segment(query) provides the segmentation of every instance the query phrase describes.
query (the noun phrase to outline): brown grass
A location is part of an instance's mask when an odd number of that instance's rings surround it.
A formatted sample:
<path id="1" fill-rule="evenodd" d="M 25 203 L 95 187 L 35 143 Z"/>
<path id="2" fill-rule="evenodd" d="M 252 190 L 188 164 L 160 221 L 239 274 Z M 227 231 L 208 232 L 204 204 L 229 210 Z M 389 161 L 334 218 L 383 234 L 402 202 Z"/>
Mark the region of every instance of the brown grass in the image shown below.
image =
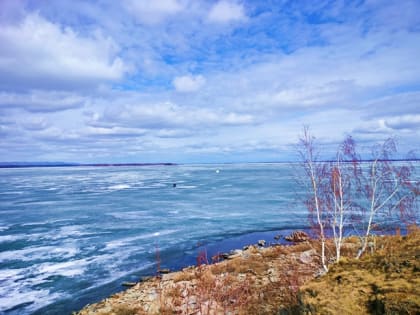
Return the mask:
<path id="1" fill-rule="evenodd" d="M 419 296 L 420 280 L 420 234 L 419 229 L 413 229 L 409 236 L 381 237 L 372 237 L 373 255 L 369 249 L 360 260 L 352 259 L 360 246 L 360 241 L 357 237 L 347 238 L 342 250 L 343 257 L 339 264 L 331 265 L 329 273 L 308 283 L 320 269 L 320 256 L 312 252 L 319 253 L 320 246 L 318 242 L 313 240 L 291 246 L 277 246 L 269 248 L 250 247 L 238 257 L 211 265 L 203 265 L 153 279 L 89 307 L 92 312 L 81 312 L 80 315 L 95 314 L 136 315 L 151 314 L 199 314 L 203 315 L 218 314 L 296 314 L 297 312 L 309 314 L 365 314 L 369 313 L 402 314 L 416 314 L 420 307 Z M 334 254 L 332 241 L 328 240 L 329 256 Z"/>
<path id="2" fill-rule="evenodd" d="M 348 258 L 331 267 L 327 275 L 309 283 L 301 289 L 300 294 L 301 311 L 311 314 L 328 314 L 420 314 L 420 228 L 413 228 L 408 236 L 394 236 L 372 237 L 371 241 L 374 245 L 373 253 L 367 253 L 359 260 Z"/>
<path id="3" fill-rule="evenodd" d="M 173 278 L 174 282 L 190 281 L 194 279 L 195 277 L 195 276 L 194 272 L 184 271 L 176 273 Z"/>

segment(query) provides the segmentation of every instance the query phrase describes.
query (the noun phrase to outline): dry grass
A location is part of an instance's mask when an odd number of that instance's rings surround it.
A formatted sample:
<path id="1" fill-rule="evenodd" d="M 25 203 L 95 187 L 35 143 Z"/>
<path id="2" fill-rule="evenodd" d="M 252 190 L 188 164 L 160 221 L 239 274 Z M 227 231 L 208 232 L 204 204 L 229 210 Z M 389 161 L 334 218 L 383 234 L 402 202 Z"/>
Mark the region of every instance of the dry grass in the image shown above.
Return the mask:
<path id="1" fill-rule="evenodd" d="M 190 281 L 194 279 L 195 277 L 195 276 L 194 272 L 188 271 L 183 271 L 175 274 L 173 278 L 174 282 Z"/>
<path id="2" fill-rule="evenodd" d="M 318 267 L 319 262 L 315 256 L 313 264 L 305 264 L 299 261 L 299 257 L 302 252 L 313 248 L 313 244 L 308 243 L 289 247 L 281 246 L 263 249 L 252 246 L 239 257 L 212 265 L 204 265 L 175 274 L 172 278 L 173 284 L 160 292 L 161 297 L 158 314 L 199 314 L 203 315 L 216 314 L 278 314 L 280 309 L 287 310 L 288 305 L 296 304 L 298 287 L 313 277 L 314 272 Z"/>
<path id="3" fill-rule="evenodd" d="M 142 315 L 146 313 L 141 312 L 138 308 L 134 308 L 126 305 L 120 305 L 110 310 L 112 311 L 101 311 L 96 314 L 99 315 Z"/>
<path id="4" fill-rule="evenodd" d="M 272 250 L 266 250 L 261 252 L 262 257 L 263 257 L 266 259 L 275 259 L 282 255 L 287 255 L 289 252 L 286 246 L 275 246 L 270 249 Z"/>
<path id="5" fill-rule="evenodd" d="M 136 315 L 151 314 L 195 314 L 199 315 L 222 314 L 295 314 L 299 312 L 307 314 L 364 314 L 371 312 L 394 314 L 413 314 L 419 309 L 420 235 L 419 229 L 414 229 L 409 236 L 377 237 L 371 239 L 375 253 L 371 255 L 370 250 L 359 260 L 352 259 L 360 245 L 360 240 L 354 237 L 347 239 L 342 250 L 343 257 L 339 264 L 331 265 L 330 273 L 309 283 L 320 269 L 319 242 L 312 240 L 292 246 L 278 246 L 267 248 L 251 247 L 235 258 L 222 261 L 212 265 L 203 265 L 153 279 L 112 297 L 89 308 L 92 312 L 81 312 L 80 315 L 95 314 Z M 327 243 L 330 258 L 335 251 L 330 239 Z"/>
<path id="6" fill-rule="evenodd" d="M 371 239 L 373 253 L 367 253 L 359 260 L 346 258 L 339 264 L 332 266 L 326 276 L 311 282 L 303 287 L 300 293 L 302 310 L 308 314 L 335 314 L 339 313 L 344 314 L 420 314 L 420 228 L 412 228 L 410 234 L 406 236 L 392 236 L 376 237 Z"/>

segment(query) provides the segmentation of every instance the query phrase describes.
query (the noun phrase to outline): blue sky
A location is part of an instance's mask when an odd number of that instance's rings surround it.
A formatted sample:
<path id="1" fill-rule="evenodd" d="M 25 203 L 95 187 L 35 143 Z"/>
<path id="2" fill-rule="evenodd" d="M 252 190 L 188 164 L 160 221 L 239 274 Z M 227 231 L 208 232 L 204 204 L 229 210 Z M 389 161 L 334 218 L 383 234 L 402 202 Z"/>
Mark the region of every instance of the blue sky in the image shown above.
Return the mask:
<path id="1" fill-rule="evenodd" d="M 418 148 L 420 129 L 420 2 L 406 0 L 368 1 L 275 1 L 205 0 L 37 1 L 1 0 L 0 7 L 0 161 L 144 162 L 244 162 L 292 160 L 295 156 L 295 144 L 304 124 L 308 125 L 326 151 L 332 153 L 345 135 L 352 134 L 363 149 L 390 136 L 396 137 L 402 152 Z"/>

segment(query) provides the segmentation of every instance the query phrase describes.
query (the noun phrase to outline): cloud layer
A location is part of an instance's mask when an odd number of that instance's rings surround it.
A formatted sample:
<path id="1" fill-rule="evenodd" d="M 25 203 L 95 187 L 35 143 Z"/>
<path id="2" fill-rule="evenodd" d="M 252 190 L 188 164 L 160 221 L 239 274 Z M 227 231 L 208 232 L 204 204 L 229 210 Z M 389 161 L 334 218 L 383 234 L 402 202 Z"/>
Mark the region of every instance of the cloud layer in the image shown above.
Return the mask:
<path id="1" fill-rule="evenodd" d="M 54 88 L 82 87 L 87 84 L 96 84 L 103 81 L 113 81 L 122 78 L 127 68 L 121 58 L 117 57 L 119 47 L 113 40 L 97 31 L 88 37 L 80 35 L 70 27 L 61 26 L 50 22 L 35 13 L 30 13 L 15 24 L 3 25 L 0 29 L 0 41 L 2 45 L 0 52 L 0 86 L 4 88 L 16 89 L 37 88 L 49 89 Z"/>
<path id="2" fill-rule="evenodd" d="M 158 161 L 205 162 L 290 160 L 295 157 L 293 147 L 303 124 L 309 124 L 321 142 L 333 150 L 344 135 L 351 133 L 365 146 L 390 136 L 398 139 L 403 150 L 417 148 L 420 134 L 420 65 L 417 60 L 420 50 L 420 6 L 417 1 L 357 2 L 327 1 L 310 2 L 298 1 L 241 1 L 227 0 L 211 1 L 173 0 L 104 2 L 66 1 L 52 3 L 4 0 L 0 4 L 0 150 L 2 160 L 57 160 L 81 162 L 154 162 Z"/>

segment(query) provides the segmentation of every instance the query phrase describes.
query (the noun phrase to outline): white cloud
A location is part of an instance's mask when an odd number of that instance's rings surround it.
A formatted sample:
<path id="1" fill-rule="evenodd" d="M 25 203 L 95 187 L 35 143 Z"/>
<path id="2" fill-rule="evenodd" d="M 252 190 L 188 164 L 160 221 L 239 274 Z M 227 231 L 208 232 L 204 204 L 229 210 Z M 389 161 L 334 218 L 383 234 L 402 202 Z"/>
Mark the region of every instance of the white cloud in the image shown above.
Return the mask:
<path id="1" fill-rule="evenodd" d="M 208 14 L 208 21 L 216 23 L 227 23 L 233 21 L 238 21 L 245 20 L 246 18 L 244 7 L 240 4 L 230 1 L 221 0 L 214 5 L 210 10 Z"/>
<path id="2" fill-rule="evenodd" d="M 175 156 L 198 143 L 215 153 L 230 152 L 233 156 L 243 148 L 259 153 L 295 141 L 303 123 L 310 124 L 315 133 L 324 143 L 338 141 L 349 131 L 367 141 L 374 141 L 385 135 L 402 135 L 415 144 L 418 137 L 420 108 L 420 63 L 416 62 L 420 46 L 418 27 L 417 2 L 409 0 L 403 5 L 396 1 L 391 5 L 380 2 L 373 6 L 359 5 L 327 1 L 305 5 L 279 2 L 274 8 L 271 1 L 215 0 L 207 1 L 179 0 L 102 2 L 71 2 L 21 4 L 14 15 L 1 2 L 0 20 L 0 132 L 4 139 L 2 153 L 10 161 L 12 152 L 26 154 L 27 146 L 37 144 L 35 150 L 42 148 L 52 156 L 58 152 L 68 152 L 70 159 L 79 160 L 81 151 L 95 155 L 102 150 L 111 160 L 115 154 L 144 158 L 144 153 L 156 158 L 170 151 Z M 136 67 L 136 72 L 126 76 L 128 63 Z M 313 24 L 313 16 L 319 17 L 319 23 Z M 18 2 L 6 0 L 14 6 Z M 234 33 L 231 26 L 239 27 Z"/>
<path id="3" fill-rule="evenodd" d="M 375 134 L 379 135 L 390 134 L 393 130 L 386 126 L 385 121 L 386 120 L 380 119 L 376 120 L 373 120 L 361 123 L 360 123 L 358 127 L 352 130 L 352 132 L 363 135 L 375 135 Z"/>
<path id="4" fill-rule="evenodd" d="M 20 23 L 4 25 L 0 28 L 0 42 L 2 46 L 0 50 L 0 86 L 12 86 L 16 88 L 50 87 L 83 86 L 88 84 L 121 79 L 127 69 L 122 59 L 117 56 L 119 48 L 111 38 L 103 36 L 99 31 L 88 37 L 77 33 L 71 28 L 52 23 L 37 14 L 28 14 Z"/>
<path id="5" fill-rule="evenodd" d="M 110 128 L 92 127 L 88 127 L 85 132 L 84 135 L 88 136 L 101 137 L 124 137 L 122 138 L 131 137 L 137 137 L 142 136 L 146 134 L 146 130 L 139 129 L 135 128 L 130 128 L 114 127 Z"/>
<path id="6" fill-rule="evenodd" d="M 24 129 L 31 131 L 37 131 L 44 130 L 51 126 L 51 124 L 43 117 L 36 116 L 34 117 L 28 117 L 22 120 L 24 121 L 20 122 Z"/>
<path id="7" fill-rule="evenodd" d="M 395 94 L 377 98 L 368 102 L 364 106 L 366 110 L 364 114 L 363 118 L 370 119 L 376 117 L 392 117 L 410 114 L 411 115 L 420 115 L 420 91 L 416 91 L 412 92 L 408 92 Z"/>
<path id="8" fill-rule="evenodd" d="M 173 84 L 176 90 L 180 92 L 193 92 L 199 90 L 205 83 L 205 78 L 201 75 L 194 76 L 192 75 L 187 75 L 183 76 L 175 77 L 173 81 Z"/>
<path id="9" fill-rule="evenodd" d="M 174 15 L 178 13 L 184 9 L 184 5 L 180 1 L 176 0 L 157 0 L 147 1 L 130 0 L 125 1 L 125 5 L 128 10 L 132 14 L 142 22 L 146 24 L 154 24 L 162 22 L 166 18 Z"/>
<path id="10" fill-rule="evenodd" d="M 389 118 L 385 120 L 385 125 L 390 128 L 395 129 L 401 130 L 403 129 L 407 130 L 414 129 L 414 131 L 416 131 L 420 129 L 420 115 L 403 115 L 401 116 Z"/>
<path id="11" fill-rule="evenodd" d="M 214 110 L 203 108 L 196 108 L 177 105 L 172 103 L 166 102 L 167 103 L 118 106 L 114 106 L 108 107 L 102 115 L 92 115 L 88 125 L 98 127 L 109 128 L 117 126 L 135 128 L 154 130 L 173 129 L 198 129 L 213 126 L 234 126 L 255 124 L 256 122 L 253 116 L 248 114 L 241 114 L 220 109 Z"/>
<path id="12" fill-rule="evenodd" d="M 37 90 L 26 93 L 14 93 L 0 92 L 0 108 L 21 108 L 31 112 L 50 112 L 59 111 L 81 107 L 83 106 L 85 99 L 77 94 L 66 92 L 44 91 Z"/>
<path id="13" fill-rule="evenodd" d="M 184 138 L 193 136 L 195 134 L 193 130 L 183 129 L 162 129 L 156 132 L 155 135 L 156 136 L 160 138 Z"/>

